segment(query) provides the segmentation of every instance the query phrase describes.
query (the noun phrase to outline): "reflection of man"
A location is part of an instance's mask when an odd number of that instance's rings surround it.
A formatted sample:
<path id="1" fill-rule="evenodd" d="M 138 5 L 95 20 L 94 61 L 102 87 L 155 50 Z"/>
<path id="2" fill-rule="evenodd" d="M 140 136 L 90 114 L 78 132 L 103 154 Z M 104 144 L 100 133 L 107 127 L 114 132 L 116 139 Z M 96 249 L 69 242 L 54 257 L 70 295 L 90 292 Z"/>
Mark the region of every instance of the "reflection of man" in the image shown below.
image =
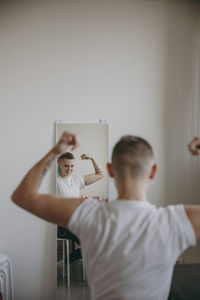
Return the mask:
<path id="1" fill-rule="evenodd" d="M 57 181 L 57 193 L 62 196 L 66 198 L 78 198 L 82 195 L 80 195 L 80 190 L 86 186 L 84 185 L 88 185 L 93 183 L 101 179 L 104 175 L 100 167 L 93 157 L 90 156 L 86 154 L 81 155 L 82 160 L 91 160 L 92 163 L 94 168 L 95 173 L 84 176 L 82 176 L 72 175 L 72 174 L 74 167 L 75 160 L 73 154 L 69 152 L 66 153 L 62 154 L 57 160 L 60 172 L 57 176 L 56 183 Z"/>
<path id="2" fill-rule="evenodd" d="M 73 153 L 67 152 L 58 157 L 57 162 L 59 167 L 59 171 L 56 177 L 57 193 L 65 198 L 80 198 L 81 194 L 80 192 L 85 186 L 93 183 L 101 179 L 104 175 L 100 167 L 93 157 L 92 157 L 87 154 L 82 154 L 80 159 L 87 160 L 91 160 L 94 168 L 94 173 L 84 176 L 76 175 L 72 175 L 74 167 L 75 159 Z M 64 227 L 58 226 L 57 234 L 58 238 L 62 238 L 69 239 L 76 243 L 80 245 L 79 239 L 68 230 Z M 80 258 L 81 258 L 81 252 L 79 248 L 75 250 L 70 254 L 70 263 Z"/>
<path id="3" fill-rule="evenodd" d="M 92 199 L 84 200 L 80 199 L 68 199 L 55 195 L 48 195 L 38 194 L 38 190 L 42 176 L 53 158 L 60 153 L 64 145 L 78 146 L 76 137 L 72 134 L 65 132 L 57 145 L 40 161 L 30 170 L 12 196 L 12 200 L 23 208 L 44 219 L 67 227 L 80 238 L 87 274 L 88 281 L 91 291 L 91 298 L 97 300 L 111 299 L 120 300 L 154 300 L 167 299 L 170 287 L 174 264 L 181 253 L 190 246 L 196 244 L 196 238 L 200 236 L 200 205 L 192 206 L 177 205 L 158 208 L 146 201 L 146 193 L 149 183 L 155 176 L 157 167 L 154 161 L 152 149 L 148 142 L 138 137 L 130 136 L 125 136 L 115 145 L 112 156 L 112 163 L 107 165 L 110 176 L 114 178 L 118 193 L 118 199 L 105 205 Z M 192 144 L 190 149 L 195 152 L 200 144 Z"/>

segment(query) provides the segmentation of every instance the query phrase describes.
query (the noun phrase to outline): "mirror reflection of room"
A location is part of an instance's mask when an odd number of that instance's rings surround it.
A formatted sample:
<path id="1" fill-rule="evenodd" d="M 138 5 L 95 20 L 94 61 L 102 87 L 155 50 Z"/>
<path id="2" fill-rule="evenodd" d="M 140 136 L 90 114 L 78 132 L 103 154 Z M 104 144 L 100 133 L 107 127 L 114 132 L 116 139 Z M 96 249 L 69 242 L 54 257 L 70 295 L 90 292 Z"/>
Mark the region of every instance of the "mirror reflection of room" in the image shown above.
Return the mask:
<path id="1" fill-rule="evenodd" d="M 74 132 L 80 140 L 80 146 L 74 151 L 62 153 L 57 159 L 56 176 L 56 193 L 65 198 L 78 198 L 82 197 L 84 200 L 90 197 L 101 202 L 108 202 L 108 176 L 106 170 L 106 165 L 108 158 L 108 124 L 72 124 L 56 123 L 56 138 L 59 139 L 63 132 L 63 131 Z M 57 274 L 58 296 L 61 289 L 64 288 L 82 283 L 87 285 L 84 263 L 82 257 L 80 241 L 71 231 L 64 227 L 58 225 L 57 230 Z"/>

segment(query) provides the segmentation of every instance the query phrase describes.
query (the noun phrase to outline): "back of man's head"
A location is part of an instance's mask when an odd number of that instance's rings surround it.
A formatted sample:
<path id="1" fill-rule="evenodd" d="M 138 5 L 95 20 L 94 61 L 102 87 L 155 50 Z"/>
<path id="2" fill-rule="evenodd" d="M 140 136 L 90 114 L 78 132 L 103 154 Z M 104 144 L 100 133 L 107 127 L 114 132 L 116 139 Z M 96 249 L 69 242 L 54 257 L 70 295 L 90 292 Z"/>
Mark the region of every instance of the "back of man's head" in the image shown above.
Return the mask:
<path id="1" fill-rule="evenodd" d="M 118 176 L 121 177 L 128 176 L 133 178 L 140 177 L 144 177 L 149 175 L 150 170 L 153 165 L 154 159 L 153 151 L 151 145 L 145 140 L 139 137 L 130 135 L 126 135 L 121 138 L 115 146 L 113 150 L 112 157 L 112 161 L 113 167 Z"/>

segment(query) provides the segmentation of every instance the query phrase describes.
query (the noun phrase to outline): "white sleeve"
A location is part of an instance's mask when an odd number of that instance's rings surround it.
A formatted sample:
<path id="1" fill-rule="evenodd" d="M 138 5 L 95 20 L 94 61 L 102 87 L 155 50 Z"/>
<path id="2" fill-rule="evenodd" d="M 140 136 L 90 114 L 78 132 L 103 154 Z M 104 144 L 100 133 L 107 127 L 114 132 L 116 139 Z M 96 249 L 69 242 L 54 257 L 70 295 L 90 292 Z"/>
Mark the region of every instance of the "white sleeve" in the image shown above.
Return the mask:
<path id="1" fill-rule="evenodd" d="M 78 176 L 76 176 L 76 180 L 81 190 L 82 189 L 86 186 L 85 185 L 84 177 L 80 175 Z"/>
<path id="2" fill-rule="evenodd" d="M 197 242 L 196 236 L 192 225 L 188 217 L 187 216 L 183 205 L 175 205 L 173 206 L 169 206 L 165 209 L 168 211 L 168 219 L 170 223 L 171 231 L 175 233 L 174 242 L 177 247 L 177 250 L 181 253 L 185 250 L 190 246 L 195 246 Z"/>
<path id="3" fill-rule="evenodd" d="M 91 199 L 84 200 L 75 210 L 72 215 L 68 224 L 68 228 L 76 235 L 81 239 L 84 233 L 86 236 L 88 233 L 95 221 L 97 212 L 100 206 L 100 204 L 97 200 L 90 198 Z"/>

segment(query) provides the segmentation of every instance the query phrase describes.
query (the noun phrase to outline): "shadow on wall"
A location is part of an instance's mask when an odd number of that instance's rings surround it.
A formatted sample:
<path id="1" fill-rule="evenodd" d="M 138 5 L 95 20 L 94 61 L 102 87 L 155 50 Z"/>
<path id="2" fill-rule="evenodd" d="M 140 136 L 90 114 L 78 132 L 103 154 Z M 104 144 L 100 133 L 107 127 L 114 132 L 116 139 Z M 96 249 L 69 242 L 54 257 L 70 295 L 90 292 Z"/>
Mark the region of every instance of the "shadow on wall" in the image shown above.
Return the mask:
<path id="1" fill-rule="evenodd" d="M 199 84 L 197 80 L 197 69 L 199 69 L 199 56 L 198 45 L 199 31 L 198 24 L 199 10 L 195 11 L 193 6 L 188 8 L 188 10 L 181 10 L 179 6 L 174 6 L 169 8 L 168 30 L 167 36 L 165 70 L 165 120 L 164 118 L 165 137 L 165 205 L 182 203 L 185 204 L 192 204 L 199 203 L 199 199 L 200 187 L 199 183 L 200 179 L 200 159 L 191 156 L 187 149 L 187 145 L 193 137 L 199 133 L 197 129 L 199 118 L 199 103 L 200 99 L 197 99 Z M 189 249 L 184 255 L 184 263 L 200 263 L 200 253 L 199 246 Z"/>

